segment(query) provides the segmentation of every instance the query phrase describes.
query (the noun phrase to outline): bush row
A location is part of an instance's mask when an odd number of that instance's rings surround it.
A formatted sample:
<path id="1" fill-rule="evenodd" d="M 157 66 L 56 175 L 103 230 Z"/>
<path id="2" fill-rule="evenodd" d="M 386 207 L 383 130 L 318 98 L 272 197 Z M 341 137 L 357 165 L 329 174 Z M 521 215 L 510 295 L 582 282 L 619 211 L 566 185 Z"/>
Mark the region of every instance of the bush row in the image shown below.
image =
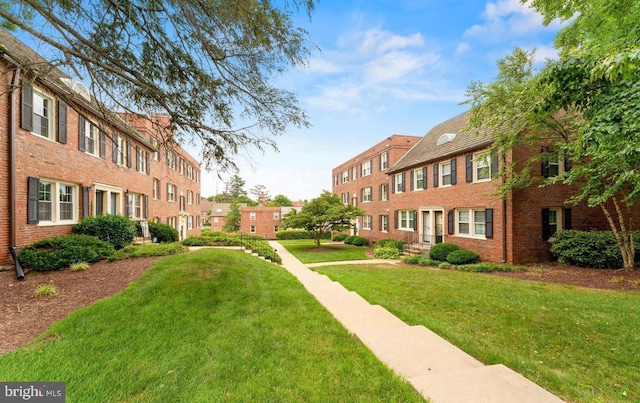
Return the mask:
<path id="1" fill-rule="evenodd" d="M 358 246 L 368 246 L 370 241 L 366 238 L 359 236 L 355 235 L 351 235 L 344 239 L 343 243 Z"/>
<path id="2" fill-rule="evenodd" d="M 381 259 L 398 259 L 402 255 L 404 244 L 404 242 L 392 239 L 383 239 L 376 242 L 373 246 L 373 252 L 375 257 Z"/>
<path id="3" fill-rule="evenodd" d="M 458 245 L 451 243 L 442 243 L 432 246 L 429 252 L 429 257 L 433 260 L 443 262 L 445 261 L 455 265 L 461 265 L 475 263 L 479 261 L 480 257 L 478 253 L 465 249 L 461 249 Z"/>
<path id="4" fill-rule="evenodd" d="M 314 239 L 314 235 L 310 231 L 302 230 L 281 230 L 276 233 L 276 240 L 287 240 L 308 239 Z M 331 239 L 331 232 L 324 232 L 321 239 Z"/>
<path id="5" fill-rule="evenodd" d="M 600 268 L 623 268 L 623 262 L 621 253 L 614 236 L 611 231 L 588 231 L 566 230 L 558 232 L 551 242 L 551 253 L 557 261 L 566 264 L 585 267 Z M 640 262 L 640 248 L 636 247 L 635 263 Z M 634 237 L 636 244 L 640 241 L 640 233 L 635 232 Z"/>

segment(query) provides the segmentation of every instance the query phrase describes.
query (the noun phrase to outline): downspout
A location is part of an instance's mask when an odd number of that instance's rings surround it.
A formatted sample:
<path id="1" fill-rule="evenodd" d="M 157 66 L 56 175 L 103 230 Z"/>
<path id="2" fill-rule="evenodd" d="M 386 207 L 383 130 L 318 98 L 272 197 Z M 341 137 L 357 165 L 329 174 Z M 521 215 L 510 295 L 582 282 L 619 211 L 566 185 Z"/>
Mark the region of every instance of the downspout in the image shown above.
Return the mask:
<path id="1" fill-rule="evenodd" d="M 507 262 L 507 201 L 505 196 L 502 200 L 502 221 L 503 225 L 502 236 L 502 262 L 505 263 Z M 502 155 L 503 170 L 506 166 L 506 155 Z M 503 186 L 505 182 L 504 174 L 502 178 Z"/>
<path id="2" fill-rule="evenodd" d="M 16 188 L 16 162 L 17 158 L 16 153 L 16 129 L 15 107 L 17 100 L 17 91 L 21 70 L 18 66 L 13 75 L 10 92 L 9 119 L 10 151 L 10 184 L 9 188 L 10 198 L 10 245 L 9 249 L 14 261 L 17 280 L 24 280 L 24 273 L 22 267 L 18 259 L 16 243 L 17 235 L 17 229 Z"/>

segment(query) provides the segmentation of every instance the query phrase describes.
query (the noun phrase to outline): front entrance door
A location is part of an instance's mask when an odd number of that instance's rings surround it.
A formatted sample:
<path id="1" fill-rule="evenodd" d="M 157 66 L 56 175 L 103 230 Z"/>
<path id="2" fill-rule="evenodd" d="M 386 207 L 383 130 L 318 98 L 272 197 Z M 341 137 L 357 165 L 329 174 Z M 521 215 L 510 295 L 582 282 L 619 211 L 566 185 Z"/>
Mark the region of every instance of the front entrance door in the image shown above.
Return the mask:
<path id="1" fill-rule="evenodd" d="M 434 212 L 435 224 L 435 243 L 442 243 L 444 239 L 444 231 L 443 216 L 443 212 L 441 211 L 436 211 Z"/>
<path id="2" fill-rule="evenodd" d="M 432 242 L 431 239 L 432 235 L 431 212 L 429 211 L 423 211 L 422 214 L 423 231 L 422 232 L 422 241 L 425 243 L 429 244 Z"/>

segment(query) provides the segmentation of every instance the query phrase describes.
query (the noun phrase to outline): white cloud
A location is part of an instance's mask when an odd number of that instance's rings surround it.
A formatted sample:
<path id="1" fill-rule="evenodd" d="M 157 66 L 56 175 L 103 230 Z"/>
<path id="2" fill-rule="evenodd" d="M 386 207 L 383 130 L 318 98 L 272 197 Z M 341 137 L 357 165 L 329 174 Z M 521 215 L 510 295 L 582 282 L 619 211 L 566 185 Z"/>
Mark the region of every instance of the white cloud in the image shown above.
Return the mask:
<path id="1" fill-rule="evenodd" d="M 481 37 L 486 40 L 503 40 L 507 37 L 516 36 L 521 37 L 544 29 L 542 16 L 527 4 L 521 4 L 519 0 L 497 0 L 496 2 L 487 2 L 483 15 L 484 23 L 474 25 L 466 30 L 465 36 L 474 37 Z"/>
<path id="2" fill-rule="evenodd" d="M 322 73 L 320 74 L 327 73 L 325 74 L 337 73 L 341 71 L 342 67 L 328 60 L 320 58 L 312 58 L 314 59 L 309 59 L 308 64 L 308 68 L 304 70 L 309 73 Z"/>
<path id="3" fill-rule="evenodd" d="M 374 28 L 363 33 L 360 46 L 359 45 L 358 51 L 362 53 L 382 53 L 399 49 L 403 49 L 409 47 L 424 47 L 424 39 L 419 32 L 409 36 L 405 36 L 397 35 L 387 31 L 384 31 L 378 28 Z"/>
<path id="4" fill-rule="evenodd" d="M 456 49 L 455 53 L 459 55 L 460 54 L 468 52 L 470 49 L 471 51 L 471 47 L 468 43 L 464 42 L 460 42 L 456 48 Z"/>

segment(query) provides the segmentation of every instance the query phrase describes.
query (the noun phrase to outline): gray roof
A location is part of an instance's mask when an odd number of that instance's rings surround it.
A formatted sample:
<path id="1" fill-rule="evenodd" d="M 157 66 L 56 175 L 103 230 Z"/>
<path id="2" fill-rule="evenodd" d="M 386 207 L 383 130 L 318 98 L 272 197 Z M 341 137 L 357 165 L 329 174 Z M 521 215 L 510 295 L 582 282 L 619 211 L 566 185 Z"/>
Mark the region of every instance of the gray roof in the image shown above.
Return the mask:
<path id="1" fill-rule="evenodd" d="M 469 118 L 469 113 L 465 112 L 435 126 L 419 141 L 408 151 L 403 155 L 389 171 L 389 173 L 399 172 L 408 168 L 415 167 L 439 160 L 469 151 L 482 148 L 492 144 L 493 141 L 490 135 L 477 135 L 473 133 L 461 133 L 461 130 L 467 125 Z M 437 143 L 441 136 L 449 133 L 456 134 L 455 138 L 451 141 L 438 146 Z"/>
<path id="2" fill-rule="evenodd" d="M 69 79 L 70 77 L 36 52 L 20 41 L 4 29 L 0 28 L 0 46 L 4 47 L 0 52 L 0 56 L 8 62 L 17 66 L 27 71 L 26 78 L 34 79 L 49 89 L 70 106 L 77 110 L 83 109 L 108 122 L 108 124 L 124 134 L 128 135 L 144 145 L 153 148 L 149 140 L 115 113 L 109 110 L 92 96 L 90 102 L 64 84 L 61 79 Z"/>

